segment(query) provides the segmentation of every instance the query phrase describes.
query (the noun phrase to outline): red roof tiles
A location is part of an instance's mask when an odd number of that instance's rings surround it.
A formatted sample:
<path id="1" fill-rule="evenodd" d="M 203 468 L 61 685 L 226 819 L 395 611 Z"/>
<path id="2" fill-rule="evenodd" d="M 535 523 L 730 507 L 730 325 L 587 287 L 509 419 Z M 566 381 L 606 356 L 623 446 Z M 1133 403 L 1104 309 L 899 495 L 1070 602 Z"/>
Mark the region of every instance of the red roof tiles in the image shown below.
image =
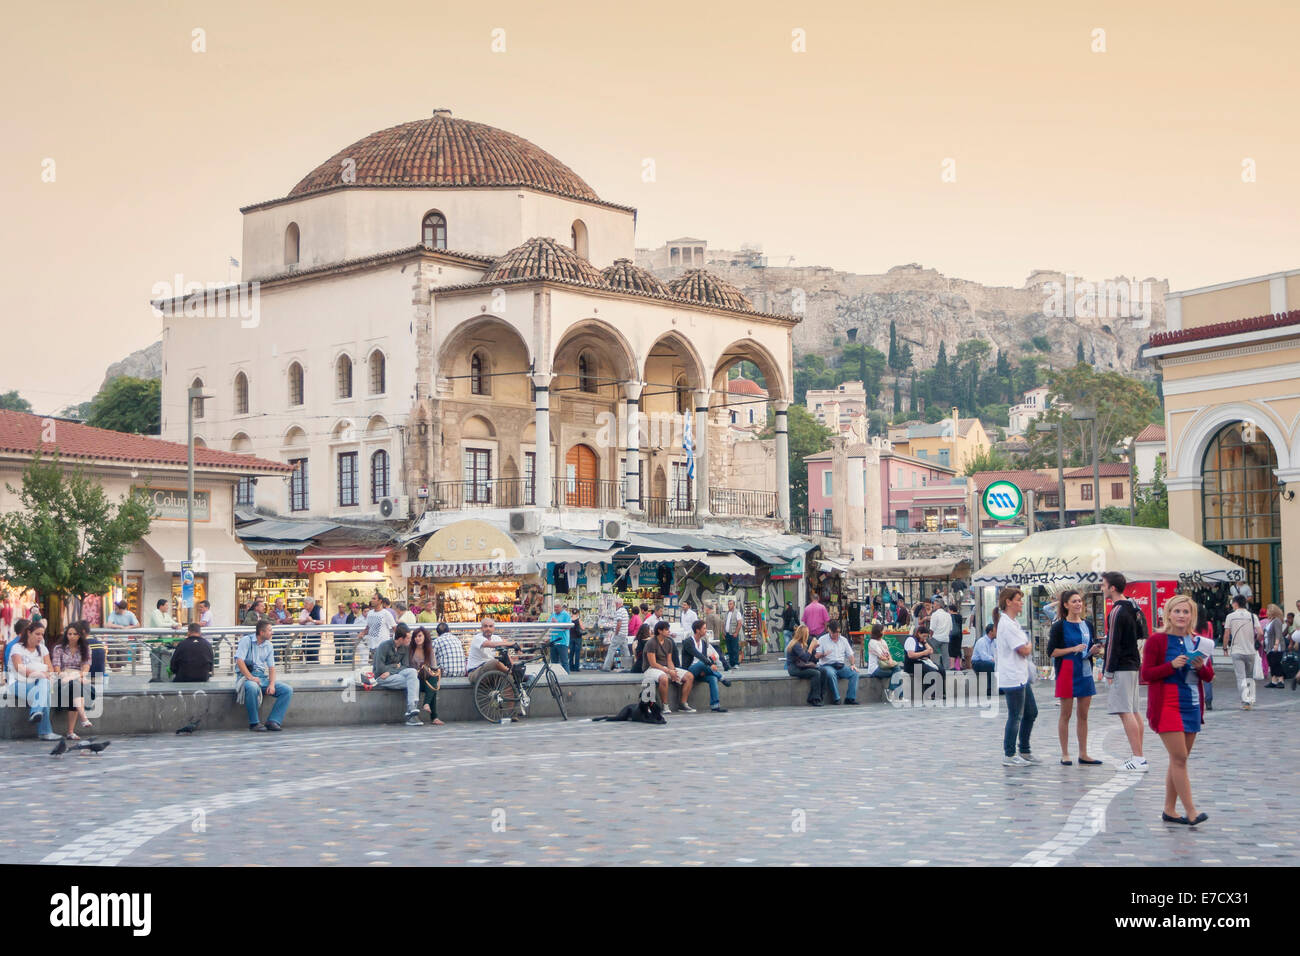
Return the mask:
<path id="1" fill-rule="evenodd" d="M 710 305 L 714 305 L 732 309 L 753 310 L 753 304 L 738 288 L 710 272 L 702 269 L 692 269 L 686 271 L 682 276 L 669 283 L 669 290 L 672 295 Z"/>
<path id="2" fill-rule="evenodd" d="M 1166 442 L 1166 432 L 1164 427 L 1160 425 L 1152 424 L 1145 427 L 1134 439 L 1135 443 L 1145 443 Z"/>
<path id="3" fill-rule="evenodd" d="M 757 396 L 761 397 L 769 394 L 757 382 L 742 377 L 728 380 L 728 392 L 731 394 L 740 394 Z"/>
<path id="4" fill-rule="evenodd" d="M 45 454 L 57 453 L 63 458 L 144 464 L 187 465 L 188 446 L 153 437 L 111 431 L 73 422 L 0 409 L 0 453 L 35 454 L 38 450 Z M 245 473 L 287 473 L 293 470 L 289 465 L 248 455 L 205 448 L 195 448 L 196 467 L 236 470 Z M 44 441 L 48 430 L 53 432 L 48 443 Z"/>
<path id="5" fill-rule="evenodd" d="M 600 202 L 596 192 L 565 164 L 526 139 L 491 126 L 452 117 L 449 111 L 439 110 L 433 116 L 375 132 L 342 149 L 303 178 L 288 194 L 292 198 L 342 186 L 470 187 L 481 186 L 529 187 L 564 197 Z M 355 174 L 355 178 L 342 179 L 346 168 Z"/>
<path id="6" fill-rule="evenodd" d="M 1121 462 L 1119 463 L 1100 463 L 1099 468 L 1099 477 L 1130 477 L 1131 473 L 1130 464 Z M 1065 478 L 1090 478 L 1094 475 L 1091 464 L 1083 467 L 1065 471 Z"/>
<path id="7" fill-rule="evenodd" d="M 1293 325 L 1300 325 L 1300 310 L 1293 310 L 1285 313 L 1271 314 L 1201 326 L 1194 328 L 1156 333 L 1149 341 L 1150 347 L 1158 347 L 1208 339 L 1231 335 L 1262 331 Z"/>
<path id="8" fill-rule="evenodd" d="M 659 295 L 668 295 L 668 289 L 660 279 L 652 273 L 634 265 L 630 259 L 622 258 L 615 260 L 613 264 L 600 272 L 606 284 L 621 291 Z"/>
<path id="9" fill-rule="evenodd" d="M 512 249 L 496 260 L 480 281 L 487 284 L 516 279 L 556 279 L 604 286 L 605 281 L 600 271 L 570 248 L 551 238 L 535 237 Z"/>
<path id="10" fill-rule="evenodd" d="M 1042 473 L 1028 469 L 976 472 L 971 478 L 977 489 L 982 490 L 995 481 L 1004 480 L 1009 481 L 1016 485 L 1023 491 L 1032 489 L 1036 492 L 1055 493 L 1059 492 L 1057 480 Z"/>

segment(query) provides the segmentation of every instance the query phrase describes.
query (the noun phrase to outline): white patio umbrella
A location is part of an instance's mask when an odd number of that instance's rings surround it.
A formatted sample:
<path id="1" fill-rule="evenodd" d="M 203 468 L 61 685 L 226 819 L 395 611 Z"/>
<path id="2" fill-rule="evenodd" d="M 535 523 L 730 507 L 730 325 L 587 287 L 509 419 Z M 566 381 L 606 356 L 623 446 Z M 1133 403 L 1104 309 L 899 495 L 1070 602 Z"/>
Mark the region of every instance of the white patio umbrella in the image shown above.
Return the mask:
<path id="1" fill-rule="evenodd" d="M 1099 524 L 1033 533 L 972 575 L 973 586 L 1041 586 L 1054 590 L 1070 587 L 1100 587 L 1102 572 L 1119 571 L 1132 581 L 1175 581 L 1184 586 L 1245 581 L 1245 570 L 1214 552 L 1170 530 L 1121 525 Z"/>

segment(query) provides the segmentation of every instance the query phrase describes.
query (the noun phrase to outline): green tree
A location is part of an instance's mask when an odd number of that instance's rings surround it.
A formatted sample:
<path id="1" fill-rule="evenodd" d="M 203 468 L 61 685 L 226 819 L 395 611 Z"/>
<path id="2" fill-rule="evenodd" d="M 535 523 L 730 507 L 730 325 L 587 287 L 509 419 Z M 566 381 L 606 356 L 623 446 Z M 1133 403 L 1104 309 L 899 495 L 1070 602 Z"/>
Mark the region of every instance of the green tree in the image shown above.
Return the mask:
<path id="1" fill-rule="evenodd" d="M 11 390 L 4 393 L 0 393 L 0 410 L 5 410 L 32 413 L 32 407 L 28 401 L 22 398 L 16 390 Z"/>
<path id="2" fill-rule="evenodd" d="M 1046 352 L 1051 352 L 1051 344 L 1049 338 L 1044 335 L 1038 335 L 1031 338 L 1031 343 L 1037 351 Z"/>
<path id="3" fill-rule="evenodd" d="M 979 472 L 1012 470 L 1016 467 L 1008 456 L 996 449 L 991 447 L 978 454 L 968 461 L 963 471 L 964 476 L 969 477 Z"/>
<path id="4" fill-rule="evenodd" d="M 84 599 L 86 595 L 106 592 L 120 572 L 125 554 L 148 532 L 152 508 L 143 497 L 128 496 L 113 504 L 99 483 L 87 477 L 81 468 L 64 469 L 57 456 L 47 461 L 37 454 L 25 468 L 21 489 L 6 486 L 19 500 L 19 508 L 0 515 L 0 564 L 9 583 L 21 588 L 31 588 L 42 594 Z"/>
<path id="5" fill-rule="evenodd" d="M 1156 464 L 1152 484 L 1147 488 L 1138 490 L 1135 504 L 1136 524 L 1143 527 L 1168 528 L 1169 521 L 1167 488 L 1164 480 L 1165 470 L 1163 462 L 1158 460 Z"/>
<path id="6" fill-rule="evenodd" d="M 1087 364 L 1079 365 L 1053 373 L 1049 387 L 1049 402 L 1069 403 L 1071 412 L 1052 406 L 1038 421 L 1061 426 L 1065 453 L 1068 460 L 1076 465 L 1089 464 L 1093 458 L 1090 422 L 1072 420 L 1072 410 L 1096 409 L 1100 461 L 1118 460 L 1113 450 L 1117 443 L 1161 417 L 1160 403 L 1151 387 L 1145 383 L 1113 371 L 1099 372 Z M 1053 433 L 1040 433 L 1031 428 L 1025 436 L 1031 447 L 1030 457 L 1031 467 L 1056 464 L 1056 439 Z"/>
<path id="7" fill-rule="evenodd" d="M 791 514 L 806 514 L 808 509 L 808 466 L 803 459 L 807 456 L 829 449 L 834 432 L 819 423 L 803 405 L 791 404 L 787 420 L 788 434 Z M 763 431 L 761 438 L 774 438 L 774 425 Z"/>
<path id="8" fill-rule="evenodd" d="M 891 319 L 889 331 L 889 341 L 887 359 L 889 368 L 897 372 L 901 370 L 898 360 L 899 355 L 898 351 L 896 323 Z"/>
<path id="9" fill-rule="evenodd" d="M 1082 340 L 1080 340 L 1077 346 L 1076 355 L 1077 363 L 1083 363 L 1085 359 L 1084 350 Z"/>
<path id="10" fill-rule="evenodd" d="M 156 379 L 147 380 L 123 376 L 111 380 L 92 402 L 87 424 L 95 427 L 124 432 L 151 435 L 159 434 L 161 419 L 161 381 Z"/>
<path id="11" fill-rule="evenodd" d="M 902 411 L 899 383 L 895 377 L 893 389 L 893 412 L 896 418 Z"/>
<path id="12" fill-rule="evenodd" d="M 1019 401 L 1025 392 L 1037 387 L 1040 383 L 1040 371 L 1037 359 L 1031 358 L 1025 358 L 1020 361 L 1012 373 L 1012 394 L 1008 396 L 1008 400 L 1013 404 Z"/>

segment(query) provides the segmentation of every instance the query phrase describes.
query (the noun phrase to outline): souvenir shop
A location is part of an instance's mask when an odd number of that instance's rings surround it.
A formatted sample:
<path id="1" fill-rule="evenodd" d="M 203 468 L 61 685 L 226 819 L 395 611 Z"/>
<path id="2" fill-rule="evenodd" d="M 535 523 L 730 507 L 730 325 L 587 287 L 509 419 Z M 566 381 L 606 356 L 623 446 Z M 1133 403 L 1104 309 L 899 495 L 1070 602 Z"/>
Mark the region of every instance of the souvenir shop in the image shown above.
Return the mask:
<path id="1" fill-rule="evenodd" d="M 242 621 L 243 615 L 257 598 L 265 599 L 268 611 L 275 606 L 277 599 L 283 599 L 288 616 L 295 618 L 302 608 L 304 597 L 311 592 L 311 583 L 308 575 L 299 571 L 298 564 L 299 549 L 256 550 L 257 570 L 254 574 L 236 576 L 237 621 Z"/>
<path id="2" fill-rule="evenodd" d="M 522 554 L 516 542 L 506 533 L 483 521 L 468 519 L 447 526 L 433 533 L 422 547 L 417 560 L 401 564 L 409 603 L 434 610 L 438 620 L 450 623 L 473 623 L 487 616 L 503 622 L 535 622 L 543 612 L 543 598 L 546 588 L 538 575 L 536 565 Z"/>
<path id="3" fill-rule="evenodd" d="M 393 553 L 389 546 L 372 543 L 345 543 L 321 541 L 306 548 L 296 557 L 298 573 L 310 576 L 309 593 L 322 603 L 323 620 L 328 621 L 337 611 L 338 606 L 357 604 L 362 609 L 367 608 L 375 594 L 392 599 L 401 590 L 393 583 L 401 568 L 392 561 Z"/>

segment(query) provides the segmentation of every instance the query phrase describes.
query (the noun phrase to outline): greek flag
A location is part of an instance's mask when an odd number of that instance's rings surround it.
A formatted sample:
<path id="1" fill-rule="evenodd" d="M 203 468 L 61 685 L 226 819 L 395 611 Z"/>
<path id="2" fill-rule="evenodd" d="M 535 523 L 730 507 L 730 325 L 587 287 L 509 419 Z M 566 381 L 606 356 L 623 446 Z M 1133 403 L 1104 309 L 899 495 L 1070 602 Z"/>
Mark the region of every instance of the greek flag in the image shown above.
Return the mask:
<path id="1" fill-rule="evenodd" d="M 683 439 L 683 447 L 687 454 L 687 478 L 693 480 L 695 476 L 695 445 L 693 436 L 692 413 L 689 411 L 684 414 Z"/>
<path id="2" fill-rule="evenodd" d="M 236 268 L 240 267 L 240 261 L 233 257 L 229 257 L 229 265 Z"/>

